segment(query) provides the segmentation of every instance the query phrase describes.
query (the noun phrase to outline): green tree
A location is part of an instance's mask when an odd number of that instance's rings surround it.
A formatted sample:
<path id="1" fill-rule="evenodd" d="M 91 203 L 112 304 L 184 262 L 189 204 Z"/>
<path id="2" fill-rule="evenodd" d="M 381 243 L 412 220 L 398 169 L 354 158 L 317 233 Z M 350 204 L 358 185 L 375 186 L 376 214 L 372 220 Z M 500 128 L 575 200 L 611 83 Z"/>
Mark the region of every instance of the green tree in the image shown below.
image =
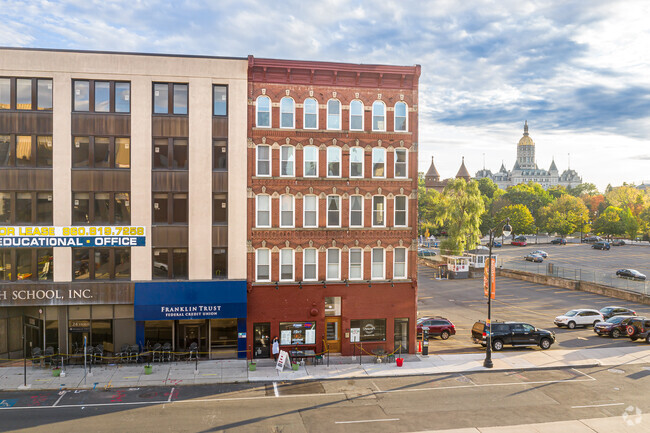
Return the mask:
<path id="1" fill-rule="evenodd" d="M 556 185 L 557 186 L 550 187 L 547 191 L 548 193 L 553 199 L 557 199 L 564 195 L 569 194 L 564 186 Z"/>
<path id="2" fill-rule="evenodd" d="M 522 204 L 516 204 L 514 205 L 509 205 L 502 208 L 496 215 L 495 222 L 501 221 L 509 217 L 513 235 L 520 234 L 533 233 L 536 229 L 533 216 L 527 207 Z"/>
<path id="3" fill-rule="evenodd" d="M 620 216 L 622 209 L 612 206 L 608 206 L 603 213 L 593 222 L 592 229 L 595 233 L 610 236 L 622 234 L 625 232 Z"/>
<path id="4" fill-rule="evenodd" d="M 441 200 L 442 198 L 440 193 L 432 189 L 426 190 L 423 179 L 418 186 L 418 206 L 419 228 L 420 234 L 424 234 L 427 228 L 432 229 L 437 228 L 437 229 L 441 228 L 444 222 L 443 218 L 444 210 Z"/>
<path id="5" fill-rule="evenodd" d="M 600 194 L 596 186 L 592 183 L 581 183 L 572 188 L 568 188 L 568 193 L 574 197 L 591 196 L 599 195 Z"/>
<path id="6" fill-rule="evenodd" d="M 462 179 L 455 179 L 448 182 L 443 192 L 440 202 L 443 213 L 437 216 L 445 222 L 447 227 L 448 238 L 441 243 L 441 253 L 452 255 L 459 255 L 468 247 L 474 247 L 480 240 L 480 218 L 484 210 L 484 203 L 478 187 L 478 182 L 474 181 L 467 182 Z"/>
<path id="7" fill-rule="evenodd" d="M 620 216 L 623 229 L 628 238 L 634 240 L 641 227 L 641 223 L 639 219 L 633 214 L 631 209 L 628 208 L 621 211 Z"/>
<path id="8" fill-rule="evenodd" d="M 578 230 L 584 231 L 589 220 L 589 211 L 582 199 L 569 195 L 564 195 L 540 210 L 540 214 L 538 224 L 543 230 L 552 233 L 558 233 L 563 237 Z"/>
<path id="9" fill-rule="evenodd" d="M 548 192 L 544 190 L 540 184 L 532 182 L 525 184 L 519 184 L 508 188 L 503 198 L 507 199 L 512 204 L 521 204 L 527 207 L 534 218 L 537 218 L 539 209 L 547 205 L 553 201 L 552 197 Z"/>
<path id="10" fill-rule="evenodd" d="M 605 194 L 605 198 L 608 204 L 619 208 L 626 208 L 634 210 L 641 201 L 642 203 L 642 191 L 634 187 L 625 185 L 623 186 L 617 187 Z"/>
<path id="11" fill-rule="evenodd" d="M 482 196 L 486 197 L 489 199 L 493 199 L 496 192 L 500 190 L 497 184 L 489 178 L 482 178 L 478 180 L 478 187 L 480 192 Z"/>

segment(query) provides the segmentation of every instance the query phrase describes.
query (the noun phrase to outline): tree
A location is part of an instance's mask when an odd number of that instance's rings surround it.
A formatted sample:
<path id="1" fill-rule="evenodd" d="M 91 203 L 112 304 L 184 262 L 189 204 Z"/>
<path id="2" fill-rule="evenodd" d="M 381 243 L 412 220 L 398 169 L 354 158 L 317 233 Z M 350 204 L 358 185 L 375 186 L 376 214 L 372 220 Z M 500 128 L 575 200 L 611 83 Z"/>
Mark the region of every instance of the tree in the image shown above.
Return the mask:
<path id="1" fill-rule="evenodd" d="M 418 187 L 418 205 L 419 229 L 421 234 L 425 234 L 426 228 L 441 228 L 443 223 L 443 218 L 444 210 L 441 201 L 442 198 L 440 193 L 432 189 L 427 191 L 422 180 Z"/>
<path id="2" fill-rule="evenodd" d="M 536 229 L 533 217 L 531 213 L 527 207 L 521 204 L 517 204 L 515 205 L 510 205 L 506 206 L 499 211 L 496 216 L 496 223 L 509 217 L 513 235 L 520 234 L 533 233 Z"/>
<path id="3" fill-rule="evenodd" d="M 584 231 L 585 227 L 589 220 L 589 211 L 582 199 L 569 195 L 564 195 L 540 210 L 540 216 L 538 220 L 538 225 L 545 231 L 552 233 L 554 232 L 559 234 L 563 237 L 578 230 Z"/>
<path id="4" fill-rule="evenodd" d="M 622 227 L 624 231 L 628 238 L 634 240 L 638 233 L 641 226 L 639 219 L 633 214 L 631 209 L 625 209 L 621 211 L 620 216 Z"/>
<path id="5" fill-rule="evenodd" d="M 443 191 L 440 203 L 443 212 L 439 217 L 447 224 L 448 238 L 441 245 L 441 253 L 453 255 L 460 255 L 468 245 L 472 247 L 480 241 L 480 218 L 484 210 L 484 204 L 476 181 L 467 182 L 462 179 L 454 179 L 449 182 Z"/>
<path id="6" fill-rule="evenodd" d="M 592 228 L 595 233 L 609 236 L 621 234 L 625 232 L 620 216 L 622 209 L 612 206 L 608 206 L 605 210 L 594 222 Z"/>
<path id="7" fill-rule="evenodd" d="M 642 204 L 642 191 L 630 186 L 626 185 L 614 188 L 609 192 L 605 194 L 605 198 L 609 205 L 621 208 L 626 208 L 635 210 L 640 201 Z"/>
<path id="8" fill-rule="evenodd" d="M 560 198 L 562 196 L 568 194 L 568 193 L 565 187 L 560 185 L 555 185 L 557 186 L 550 187 L 547 191 L 550 196 L 554 199 Z"/>
<path id="9" fill-rule="evenodd" d="M 596 186 L 592 183 L 581 183 L 572 188 L 568 188 L 568 193 L 574 197 L 591 196 L 599 195 L 600 194 Z"/>
<path id="10" fill-rule="evenodd" d="M 508 188 L 506 194 L 502 197 L 508 200 L 512 204 L 521 204 L 527 207 L 535 219 L 537 218 L 538 210 L 551 203 L 553 199 L 549 193 L 543 189 L 541 185 L 533 182 L 530 182 L 526 184 L 519 184 Z"/>
<path id="11" fill-rule="evenodd" d="M 478 187 L 481 194 L 489 199 L 493 199 L 496 192 L 500 190 L 498 186 L 492 179 L 488 178 L 482 178 L 478 180 Z"/>

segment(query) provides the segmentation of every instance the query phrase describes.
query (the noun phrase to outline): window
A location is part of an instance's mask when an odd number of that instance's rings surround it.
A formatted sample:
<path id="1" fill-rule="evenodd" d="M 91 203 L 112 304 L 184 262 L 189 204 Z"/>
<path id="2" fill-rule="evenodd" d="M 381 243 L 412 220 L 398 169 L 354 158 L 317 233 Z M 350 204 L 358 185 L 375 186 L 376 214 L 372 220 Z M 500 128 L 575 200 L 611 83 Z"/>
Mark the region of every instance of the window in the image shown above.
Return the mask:
<path id="1" fill-rule="evenodd" d="M 8 78 L 0 78 L 0 109 L 7 110 L 11 108 L 11 80 Z"/>
<path id="2" fill-rule="evenodd" d="M 318 197 L 315 195 L 304 195 L 303 198 L 303 227 L 308 228 L 313 228 L 318 227 Z"/>
<path id="3" fill-rule="evenodd" d="M 16 138 L 16 167 L 29 167 L 33 166 L 34 161 L 33 156 L 32 136 L 25 136 L 18 135 Z"/>
<path id="4" fill-rule="evenodd" d="M 115 113 L 130 113 L 130 82 L 103 81 L 85 80 L 73 80 L 73 111 L 80 112 Z M 51 105 L 51 95 L 49 98 L 44 96 L 44 100 Z"/>
<path id="5" fill-rule="evenodd" d="M 341 149 L 337 147 L 327 147 L 327 177 L 340 177 L 341 175 L 340 169 L 341 155 Z"/>
<path id="6" fill-rule="evenodd" d="M 20 110 L 52 110 L 52 79 L 14 78 L 0 78 L 0 110 L 7 110 L 11 109 Z M 12 100 L 12 92 L 14 96 L 15 101 Z"/>
<path id="7" fill-rule="evenodd" d="M 280 175 L 284 177 L 294 177 L 294 152 L 295 150 L 293 146 L 281 146 L 281 154 Z"/>
<path id="8" fill-rule="evenodd" d="M 153 99 L 153 110 L 154 114 L 163 114 L 186 115 L 188 114 L 188 84 L 170 83 L 153 83 L 153 90 L 154 94 Z"/>
<path id="9" fill-rule="evenodd" d="M 372 130 L 375 131 L 386 131 L 386 108 L 384 103 L 380 101 L 375 101 L 372 106 L 372 123 L 373 121 Z"/>
<path id="10" fill-rule="evenodd" d="M 173 84 L 173 114 L 180 115 L 186 115 L 188 112 L 188 84 Z"/>
<path id="11" fill-rule="evenodd" d="M 318 177 L 318 161 L 319 151 L 318 147 L 312 146 L 307 146 L 303 148 L 303 156 L 304 164 L 303 177 Z"/>
<path id="12" fill-rule="evenodd" d="M 44 110 L 52 110 L 53 107 L 52 102 L 52 79 L 38 79 L 37 82 L 37 110 L 41 111 Z"/>
<path id="13" fill-rule="evenodd" d="M 364 178 L 364 149 L 360 147 L 351 147 L 350 150 L 350 177 L 359 178 Z"/>
<path id="14" fill-rule="evenodd" d="M 213 116 L 227 116 L 227 87 L 220 85 L 213 85 Z"/>
<path id="15" fill-rule="evenodd" d="M 351 328 L 360 330 L 360 341 L 386 341 L 386 319 L 360 319 L 358 320 L 350 320 L 350 326 Z"/>
<path id="16" fill-rule="evenodd" d="M 349 280 L 363 280 L 363 250 L 360 248 L 351 248 L 349 251 Z"/>
<path id="17" fill-rule="evenodd" d="M 395 104 L 394 119 L 394 130 L 397 132 L 407 132 L 407 107 L 406 103 L 402 102 L 398 102 Z"/>
<path id="18" fill-rule="evenodd" d="M 285 97 L 281 99 L 280 106 L 280 128 L 295 128 L 295 107 L 294 100 L 289 97 Z"/>
<path id="19" fill-rule="evenodd" d="M 385 250 L 382 248 L 372 248 L 372 260 L 371 279 L 375 280 L 378 279 L 385 279 L 384 268 L 385 254 Z"/>
<path id="20" fill-rule="evenodd" d="M 373 210 L 372 221 L 372 227 L 385 227 L 385 196 L 373 196 L 372 201 Z"/>
<path id="21" fill-rule="evenodd" d="M 386 152 L 384 148 L 374 148 L 372 151 L 372 178 L 386 178 L 385 168 L 385 164 Z"/>
<path id="22" fill-rule="evenodd" d="M 315 328 L 316 324 L 313 322 L 280 322 L 279 326 L 280 330 L 280 345 L 289 345 L 293 346 L 304 345 L 312 345 L 316 344 L 316 335 Z"/>
<path id="23" fill-rule="evenodd" d="M 257 170 L 257 176 L 271 176 L 270 165 L 270 147 L 263 145 L 258 145 L 256 150 L 257 158 L 257 164 L 256 162 Z"/>
<path id="24" fill-rule="evenodd" d="M 363 217 L 364 197 L 360 195 L 351 195 L 350 198 L 350 220 L 349 227 L 363 227 Z"/>
<path id="25" fill-rule="evenodd" d="M 408 225 L 407 220 L 407 196 L 395 196 L 394 201 L 394 225 L 398 227 L 405 227 Z"/>
<path id="26" fill-rule="evenodd" d="M 292 195 L 284 194 L 280 196 L 280 227 L 294 227 L 294 198 Z"/>
<path id="27" fill-rule="evenodd" d="M 228 276 L 227 268 L 228 270 L 228 257 L 226 248 L 213 248 L 213 259 L 212 263 L 213 267 L 213 275 L 212 273 L 214 279 L 226 279 Z"/>
<path id="28" fill-rule="evenodd" d="M 120 113 L 130 113 L 130 83 L 124 82 L 115 82 L 115 112 Z"/>
<path id="29" fill-rule="evenodd" d="M 28 168 L 39 167 L 52 167 L 52 136 L 20 135 L 6 134 L 0 136 L 0 167 L 24 167 Z"/>
<path id="30" fill-rule="evenodd" d="M 220 225 L 227 224 L 228 219 L 227 198 L 227 194 L 223 193 L 219 194 L 213 194 L 213 225 Z"/>
<path id="31" fill-rule="evenodd" d="M 154 114 L 167 114 L 169 111 L 169 84 L 154 84 L 154 96 L 153 100 L 154 110 Z"/>
<path id="32" fill-rule="evenodd" d="M 407 163 L 408 153 L 407 149 L 395 149 L 395 157 L 394 178 L 407 178 L 408 176 L 407 167 Z"/>
<path id="33" fill-rule="evenodd" d="M 327 227 L 340 227 L 340 196 L 336 195 L 327 196 Z"/>
<path id="34" fill-rule="evenodd" d="M 220 171 L 227 170 L 228 165 L 227 140 L 213 140 L 213 170 Z"/>
<path id="35" fill-rule="evenodd" d="M 130 279 L 130 248 L 73 248 L 73 276 L 74 280 L 103 280 Z"/>
<path id="36" fill-rule="evenodd" d="M 304 101 L 303 109 L 304 113 L 304 129 L 318 129 L 318 103 L 314 98 L 309 98 Z"/>
<path id="37" fill-rule="evenodd" d="M 160 224 L 164 225 L 169 224 L 187 224 L 188 220 L 187 216 L 188 212 L 188 205 L 187 194 L 183 193 L 153 193 L 153 220 L 154 224 Z"/>
<path id="38" fill-rule="evenodd" d="M 53 248 L 40 249 L 30 248 L 2 248 L 0 251 L 0 280 L 5 281 L 53 281 Z"/>
<path id="39" fill-rule="evenodd" d="M 280 281 L 294 281 L 294 251 L 291 249 L 280 249 Z"/>
<path id="40" fill-rule="evenodd" d="M 167 279 L 188 280 L 188 250 L 185 248 L 155 248 L 152 250 L 153 258 L 152 262 L 153 268 L 153 272 L 152 273 L 153 279 Z"/>
<path id="41" fill-rule="evenodd" d="M 269 97 L 265 96 L 258 96 L 256 103 L 256 127 L 269 128 L 271 127 L 271 101 Z"/>
<path id="42" fill-rule="evenodd" d="M 0 192 L 0 222 L 9 225 L 52 225 L 53 217 L 52 196 L 52 192 Z"/>
<path id="43" fill-rule="evenodd" d="M 53 145 L 52 136 L 37 136 L 37 150 L 36 165 L 39 167 L 52 167 Z"/>
<path id="44" fill-rule="evenodd" d="M 110 82 L 95 81 L 94 86 L 94 94 L 95 98 L 94 100 L 95 112 L 110 112 Z"/>
<path id="45" fill-rule="evenodd" d="M 19 110 L 32 110 L 32 79 L 16 79 L 16 108 Z"/>
<path id="46" fill-rule="evenodd" d="M 395 248 L 393 252 L 394 257 L 393 274 L 393 279 L 403 279 L 407 278 L 407 248 Z"/>
<path id="47" fill-rule="evenodd" d="M 14 164 L 13 159 L 12 155 L 16 152 L 13 149 L 12 136 L 8 135 L 0 135 L 0 166 L 11 166 Z"/>
<path id="48" fill-rule="evenodd" d="M 339 101 L 335 99 L 330 99 L 327 103 L 327 130 L 341 130 L 341 105 Z"/>
<path id="49" fill-rule="evenodd" d="M 126 137 L 97 137 L 91 136 L 89 137 L 73 137 L 72 162 L 72 168 L 107 168 L 130 169 L 130 138 Z"/>
<path id="50" fill-rule="evenodd" d="M 327 249 L 327 269 L 326 280 L 340 280 L 340 249 L 335 248 Z"/>
<path id="51" fill-rule="evenodd" d="M 73 201 L 72 224 L 92 224 L 101 225 L 130 224 L 130 204 L 128 192 L 119 193 L 105 192 L 74 192 L 72 197 Z"/>
<path id="52" fill-rule="evenodd" d="M 303 250 L 303 281 L 316 281 L 318 278 L 318 254 L 317 249 L 313 248 L 307 248 Z"/>
<path id="53" fill-rule="evenodd" d="M 271 204 L 269 195 L 256 195 L 256 227 L 271 227 L 270 210 L 270 204 Z"/>
<path id="54" fill-rule="evenodd" d="M 270 260 L 270 249 L 256 249 L 256 281 L 270 281 L 271 277 Z"/>
<path id="55" fill-rule="evenodd" d="M 188 170 L 188 140 L 185 138 L 154 138 L 153 165 L 153 170 L 159 170 L 163 169 L 170 170 Z"/>
<path id="56" fill-rule="evenodd" d="M 360 131 L 363 130 L 363 116 L 364 110 L 363 103 L 358 100 L 354 100 L 350 102 L 350 130 Z"/>

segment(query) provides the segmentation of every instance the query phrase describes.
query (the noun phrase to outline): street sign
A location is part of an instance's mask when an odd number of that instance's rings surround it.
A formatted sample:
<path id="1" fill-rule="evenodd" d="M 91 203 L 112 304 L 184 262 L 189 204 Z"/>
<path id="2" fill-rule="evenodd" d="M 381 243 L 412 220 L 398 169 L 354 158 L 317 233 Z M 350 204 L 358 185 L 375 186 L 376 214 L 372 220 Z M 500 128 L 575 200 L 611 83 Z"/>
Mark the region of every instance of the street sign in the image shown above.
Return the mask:
<path id="1" fill-rule="evenodd" d="M 492 289 L 491 294 L 491 299 L 495 299 L 495 259 L 491 258 L 490 260 L 486 261 L 484 269 L 484 296 L 487 297 L 489 288 L 489 273 L 491 267 L 491 285 Z"/>

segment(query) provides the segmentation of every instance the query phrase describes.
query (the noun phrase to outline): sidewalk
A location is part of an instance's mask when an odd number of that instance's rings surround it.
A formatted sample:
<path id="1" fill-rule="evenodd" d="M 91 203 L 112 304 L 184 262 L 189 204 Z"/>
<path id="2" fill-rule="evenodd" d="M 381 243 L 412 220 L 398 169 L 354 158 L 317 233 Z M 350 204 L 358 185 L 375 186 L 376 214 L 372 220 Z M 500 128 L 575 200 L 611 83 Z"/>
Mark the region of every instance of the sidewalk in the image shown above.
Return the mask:
<path id="1" fill-rule="evenodd" d="M 398 368 L 395 363 L 371 363 L 371 357 L 364 356 L 361 366 L 358 358 L 354 359 L 350 356 L 331 356 L 329 365 L 305 365 L 294 371 L 289 367 L 278 373 L 272 360 L 258 360 L 256 371 L 249 371 L 246 360 L 200 361 L 196 372 L 194 362 L 154 364 L 152 374 L 145 376 L 143 364 L 101 365 L 92 366 L 92 374 L 84 378 L 84 368 L 79 366 L 68 366 L 65 370 L 65 377 L 53 377 L 49 368 L 27 366 L 27 384 L 30 389 L 58 389 L 135 387 L 171 385 L 213 384 L 220 383 L 335 379 L 401 376 L 464 372 L 577 367 L 602 365 L 641 364 L 650 363 L 650 345 L 641 344 L 630 347 L 599 349 L 567 350 L 534 350 L 508 351 L 493 353 L 494 369 L 483 368 L 484 353 L 435 355 L 424 357 L 420 355 L 404 355 L 404 365 Z M 24 383 L 23 366 L 0 367 L 0 390 L 18 390 Z"/>

